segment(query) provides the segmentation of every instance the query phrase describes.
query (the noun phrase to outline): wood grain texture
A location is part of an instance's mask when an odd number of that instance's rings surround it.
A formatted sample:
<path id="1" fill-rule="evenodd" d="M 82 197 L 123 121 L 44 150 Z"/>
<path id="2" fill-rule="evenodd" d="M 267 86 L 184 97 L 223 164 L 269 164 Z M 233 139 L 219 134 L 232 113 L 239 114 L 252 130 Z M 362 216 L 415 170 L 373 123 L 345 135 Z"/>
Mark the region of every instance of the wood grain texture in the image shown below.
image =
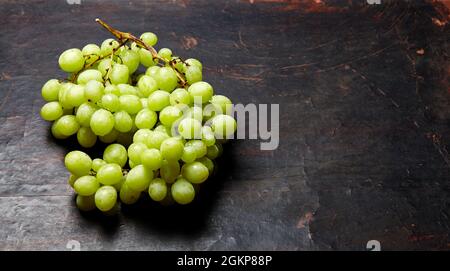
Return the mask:
<path id="1" fill-rule="evenodd" d="M 347 250 L 364 250 L 368 239 L 380 240 L 383 249 L 449 249 L 450 159 L 447 151 L 450 119 L 448 10 L 436 1 L 383 1 L 382 5 L 371 6 L 355 1 L 161 1 L 81 1 L 82 5 L 69 5 L 64 1 L 2 1 L 0 7 L 0 250 L 62 250 L 69 240 L 79 240 L 83 250 Z M 56 141 L 49 135 L 49 124 L 39 118 L 41 84 L 50 78 L 63 76 L 57 65 L 58 54 L 64 49 L 98 43 L 110 36 L 93 22 L 98 16 L 119 29 L 137 33 L 152 31 L 158 34 L 161 46 L 171 48 L 181 56 L 200 58 L 204 66 L 204 78 L 213 85 L 218 93 L 224 93 L 236 103 L 280 104 L 280 147 L 274 151 L 260 151 L 258 140 L 238 140 L 227 146 L 219 174 L 202 188 L 200 198 L 191 206 L 166 208 L 144 201 L 133 207 L 125 207 L 118 217 L 103 217 L 97 214 L 82 214 L 75 209 L 73 194 L 66 183 L 67 174 L 63 165 L 63 155 L 77 146 L 72 142 Z"/>

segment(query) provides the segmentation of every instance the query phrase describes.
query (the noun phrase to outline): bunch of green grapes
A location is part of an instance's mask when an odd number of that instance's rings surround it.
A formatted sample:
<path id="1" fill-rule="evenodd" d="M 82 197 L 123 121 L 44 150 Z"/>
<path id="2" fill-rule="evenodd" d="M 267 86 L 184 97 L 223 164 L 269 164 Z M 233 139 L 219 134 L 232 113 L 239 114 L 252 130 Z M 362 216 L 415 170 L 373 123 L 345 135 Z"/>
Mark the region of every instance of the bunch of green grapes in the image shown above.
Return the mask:
<path id="1" fill-rule="evenodd" d="M 40 113 L 43 119 L 53 122 L 50 130 L 55 138 L 62 139 L 75 136 L 82 147 L 91 148 L 99 141 L 109 144 L 104 150 L 103 157 L 93 159 L 81 151 L 70 151 L 65 158 L 65 165 L 70 173 L 69 182 L 77 195 L 76 202 L 79 209 L 86 211 L 98 209 L 104 212 L 111 212 L 117 209 L 119 202 L 132 205 L 143 195 L 148 195 L 152 200 L 167 204 L 172 203 L 187 204 L 193 201 L 197 188 L 213 174 L 215 165 L 214 160 L 222 154 L 222 145 L 236 130 L 236 121 L 231 115 L 231 100 L 222 95 L 214 95 L 213 87 L 202 79 L 202 62 L 192 58 L 184 61 L 173 55 L 169 48 L 161 48 L 155 56 L 153 47 L 157 42 L 157 35 L 147 32 L 140 36 L 139 42 L 107 39 L 100 45 L 88 44 L 81 50 L 75 48 L 64 51 L 59 58 L 59 67 L 70 75 L 68 80 L 51 79 L 42 86 L 42 96 L 47 103 L 41 109 Z"/>

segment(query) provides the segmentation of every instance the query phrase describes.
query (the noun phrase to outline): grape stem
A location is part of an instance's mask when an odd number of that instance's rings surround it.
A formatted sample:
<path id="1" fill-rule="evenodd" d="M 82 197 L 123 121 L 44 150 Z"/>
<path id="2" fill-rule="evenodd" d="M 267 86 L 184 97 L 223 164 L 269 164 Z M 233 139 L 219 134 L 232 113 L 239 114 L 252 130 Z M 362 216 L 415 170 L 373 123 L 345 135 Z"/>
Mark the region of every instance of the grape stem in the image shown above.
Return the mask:
<path id="1" fill-rule="evenodd" d="M 79 74 L 83 71 L 91 67 L 98 62 L 106 58 L 110 57 L 112 58 L 116 51 L 124 45 L 126 44 L 127 40 L 120 42 L 119 46 L 115 47 L 110 54 L 105 55 L 98 58 L 94 61 L 88 64 L 84 64 L 86 65 L 79 71 L 73 74 L 72 78 L 69 80 L 74 84 Z"/>
<path id="2" fill-rule="evenodd" d="M 176 67 L 176 63 L 172 60 L 168 61 L 158 55 L 157 51 L 153 47 L 146 44 L 140 39 L 136 37 L 130 33 L 120 31 L 112 27 L 105 22 L 98 18 L 94 20 L 115 36 L 119 41 L 122 45 L 129 41 L 135 42 L 138 46 L 148 50 L 152 55 L 154 61 L 156 59 L 170 65 L 175 72 L 180 83 L 183 87 L 187 85 L 186 80 L 183 75 Z"/>

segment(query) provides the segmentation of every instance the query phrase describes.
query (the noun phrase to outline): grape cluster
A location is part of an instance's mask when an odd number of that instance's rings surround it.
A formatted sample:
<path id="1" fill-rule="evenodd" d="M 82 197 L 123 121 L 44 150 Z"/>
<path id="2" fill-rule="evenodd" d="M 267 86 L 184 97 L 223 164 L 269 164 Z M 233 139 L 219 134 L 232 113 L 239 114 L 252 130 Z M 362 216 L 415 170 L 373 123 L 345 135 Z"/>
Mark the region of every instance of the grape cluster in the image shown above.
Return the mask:
<path id="1" fill-rule="evenodd" d="M 47 103 L 41 109 L 40 113 L 43 119 L 52 122 L 51 131 L 55 138 L 60 139 L 76 136 L 79 144 L 85 148 L 93 147 L 97 141 L 109 144 L 105 149 L 101 158 L 92 159 L 88 154 L 77 150 L 69 152 L 65 157 L 65 166 L 71 174 L 68 181 L 76 193 L 76 205 L 83 211 L 97 209 L 107 213 L 118 209 L 119 200 L 125 204 L 133 204 L 144 194 L 148 194 L 151 199 L 166 204 L 172 203 L 189 204 L 194 198 L 199 184 L 203 183 L 214 171 L 214 160 L 222 154 L 222 145 L 236 130 L 236 121 L 231 115 L 231 100 L 222 95 L 214 95 L 213 87 L 202 79 L 202 64 L 194 58 L 185 60 L 173 55 L 171 49 L 163 48 L 157 52 L 153 47 L 157 42 L 157 36 L 150 32 L 144 33 L 138 38 L 108 27 L 117 39 L 107 39 L 101 45 L 89 44 L 80 50 L 75 48 L 64 51 L 59 58 L 59 67 L 70 75 L 68 80 L 51 79 L 42 86 L 42 96 Z"/>

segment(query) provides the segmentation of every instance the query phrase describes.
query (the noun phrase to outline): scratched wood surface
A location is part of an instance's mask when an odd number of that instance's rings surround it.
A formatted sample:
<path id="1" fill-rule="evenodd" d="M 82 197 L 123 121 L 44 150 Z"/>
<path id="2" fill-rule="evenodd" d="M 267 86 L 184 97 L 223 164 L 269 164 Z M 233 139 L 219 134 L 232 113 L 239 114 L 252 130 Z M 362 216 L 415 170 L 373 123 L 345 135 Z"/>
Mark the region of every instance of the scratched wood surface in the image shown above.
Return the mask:
<path id="1" fill-rule="evenodd" d="M 78 240 L 84 250 L 365 250 L 367 241 L 377 239 L 385 250 L 449 249 L 450 165 L 448 150 L 450 110 L 448 10 L 438 1 L 382 1 L 382 5 L 369 5 L 362 1 L 255 0 L 251 1 L 91 1 L 81 0 L 81 5 L 68 5 L 66 1 L 0 0 L 0 250 L 64 250 L 69 240 Z M 61 50 L 94 42 L 99 43 L 110 36 L 92 21 L 98 16 L 120 29 L 136 33 L 154 30 L 160 37 L 160 46 L 171 48 L 181 56 L 200 58 L 204 65 L 204 78 L 215 86 L 216 91 L 228 95 L 235 103 L 280 104 L 280 145 L 276 151 L 260 151 L 258 140 L 239 140 L 228 145 L 217 176 L 203 187 L 199 198 L 192 206 L 165 208 L 144 201 L 137 206 L 123 209 L 118 217 L 106 217 L 96 214 L 84 215 L 75 209 L 73 194 L 66 183 L 67 173 L 63 166 L 63 155 L 77 146 L 71 142 L 56 141 L 49 134 L 49 124 L 40 119 L 40 87 L 47 79 L 62 76 L 56 64 Z"/>

